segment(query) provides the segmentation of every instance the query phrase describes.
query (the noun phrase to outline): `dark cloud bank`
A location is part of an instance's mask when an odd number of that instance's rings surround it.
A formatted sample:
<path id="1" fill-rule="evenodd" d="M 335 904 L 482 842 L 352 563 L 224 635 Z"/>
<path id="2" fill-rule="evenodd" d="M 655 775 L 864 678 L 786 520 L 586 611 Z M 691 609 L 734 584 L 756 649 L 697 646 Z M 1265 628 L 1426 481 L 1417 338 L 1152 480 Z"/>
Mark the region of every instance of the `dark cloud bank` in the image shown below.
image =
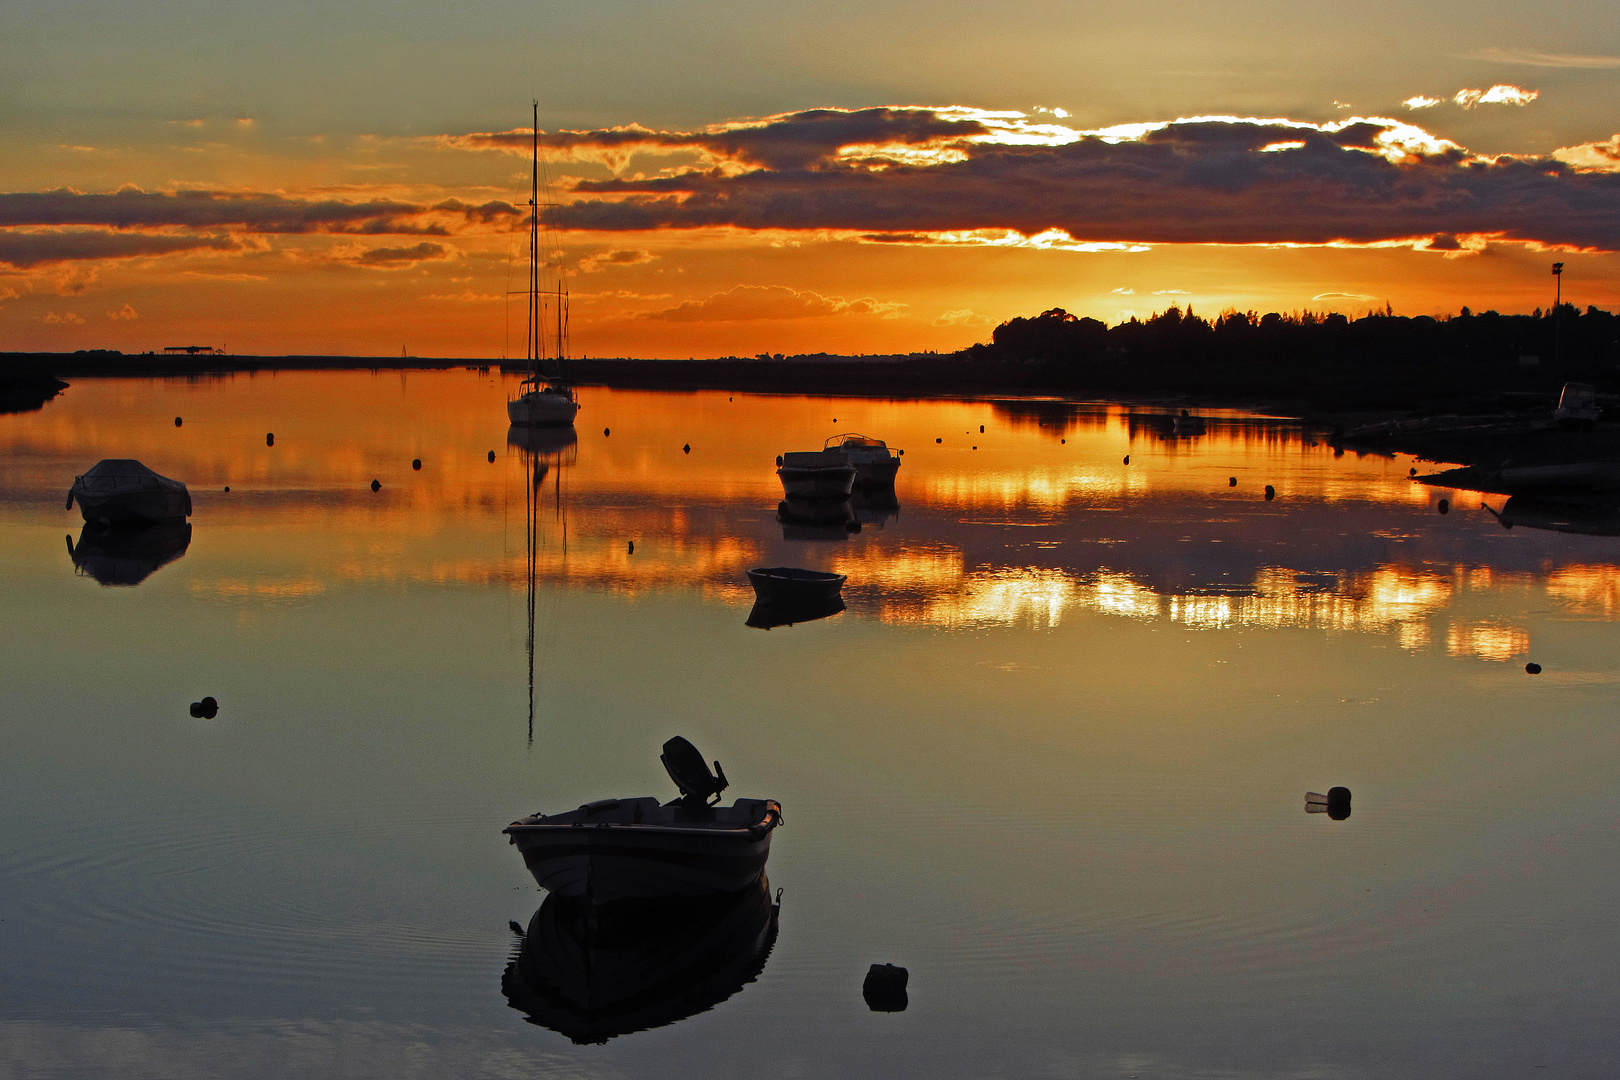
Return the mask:
<path id="1" fill-rule="evenodd" d="M 575 191 L 590 196 L 557 209 L 559 225 L 607 231 L 734 226 L 748 229 L 849 230 L 886 234 L 1001 228 L 1032 234 L 1061 228 L 1077 240 L 1160 243 L 1369 243 L 1458 234 L 1494 234 L 1506 239 L 1605 249 L 1620 248 L 1620 173 L 1576 170 L 1555 158 L 1506 156 L 1484 159 L 1391 120 L 1360 121 L 1334 129 L 1290 122 L 1178 121 L 1129 139 L 1089 134 L 1059 145 L 971 141 L 994 130 L 994 122 L 920 109 L 874 109 L 846 112 L 819 110 L 774 118 L 756 126 L 695 133 L 655 132 L 637 128 L 543 134 L 547 146 L 576 153 L 622 154 L 637 149 L 699 152 L 709 164 L 673 175 L 579 182 Z M 514 148 L 528 136 L 518 132 L 466 137 L 460 145 Z M 918 151 L 943 151 L 937 161 L 918 160 Z"/>
<path id="2" fill-rule="evenodd" d="M 475 205 L 452 199 L 429 206 L 388 200 L 349 201 L 296 199 L 277 194 L 200 191 L 165 193 L 127 189 L 112 193 L 82 193 L 64 189 L 45 192 L 0 193 L 0 262 L 21 268 L 56 262 L 153 256 L 200 249 L 233 250 L 242 246 L 231 235 L 306 234 L 448 236 L 457 228 L 505 219 L 519 212 L 509 204 L 498 201 Z M 400 260 L 381 256 L 360 262 L 380 265 Z M 64 231 L 36 231 L 49 227 L 69 227 Z M 210 230 L 206 235 L 172 230 Z M 410 251 L 438 246 L 423 244 Z M 386 253 L 406 249 L 377 249 Z"/>

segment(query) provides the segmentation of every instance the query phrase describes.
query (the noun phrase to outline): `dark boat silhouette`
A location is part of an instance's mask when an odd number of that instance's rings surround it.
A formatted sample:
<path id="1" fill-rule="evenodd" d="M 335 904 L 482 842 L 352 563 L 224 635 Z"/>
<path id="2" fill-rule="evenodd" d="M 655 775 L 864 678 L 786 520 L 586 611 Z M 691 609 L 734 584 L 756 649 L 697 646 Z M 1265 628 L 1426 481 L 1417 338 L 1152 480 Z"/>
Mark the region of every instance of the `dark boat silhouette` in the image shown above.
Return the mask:
<path id="1" fill-rule="evenodd" d="M 577 457 L 578 432 L 571 426 L 526 426 L 514 424 L 508 428 L 507 439 L 508 445 L 560 464 L 573 464 Z"/>
<path id="2" fill-rule="evenodd" d="M 110 525 L 86 523 L 76 544 L 71 536 L 67 537 L 68 552 L 76 570 L 105 586 L 136 586 L 161 567 L 178 559 L 186 553 L 192 536 L 192 525 L 183 519 L 159 522 L 134 522 Z"/>
<path id="3" fill-rule="evenodd" d="M 1594 502 L 1566 502 L 1513 495 L 1507 500 L 1500 512 L 1486 506 L 1504 528 L 1522 527 L 1567 533 L 1602 536 L 1620 536 L 1620 504 Z"/>
<path id="4" fill-rule="evenodd" d="M 860 531 L 861 524 L 850 500 L 809 500 L 795 496 L 780 501 L 777 508 L 777 517 L 785 540 L 812 541 L 822 540 L 843 541 L 851 533 Z"/>
<path id="5" fill-rule="evenodd" d="M 841 599 L 841 590 L 847 579 L 845 575 L 793 567 L 767 567 L 748 570 L 748 576 L 759 604 L 792 606 L 825 605 Z"/>
<path id="6" fill-rule="evenodd" d="M 519 948 L 503 974 L 502 989 L 510 1007 L 524 1013 L 528 1022 L 560 1033 L 578 1044 L 604 1043 L 617 1036 L 664 1026 L 716 1007 L 760 976 L 776 939 L 779 907 L 771 901 L 768 880 L 762 878 L 733 894 L 655 902 L 631 901 L 611 909 L 595 908 L 579 900 L 552 893 L 535 913 Z"/>
<path id="7" fill-rule="evenodd" d="M 691 743 L 677 736 L 664 744 L 661 761 L 683 795 L 662 807 L 654 797 L 598 800 L 556 815 L 533 814 L 513 822 L 502 831 L 518 849 L 536 882 L 547 891 L 594 904 L 610 904 L 625 900 L 736 893 L 763 876 L 773 832 L 782 822 L 781 804 L 769 799 L 738 799 L 731 807 L 718 806 L 720 794 L 729 784 L 717 761 L 714 775 Z"/>
<path id="8" fill-rule="evenodd" d="M 863 526 L 876 526 L 881 528 L 887 520 L 898 515 L 900 507 L 893 486 L 857 488 L 852 494 L 849 505 L 859 523 Z"/>
<path id="9" fill-rule="evenodd" d="M 71 509 L 76 501 L 86 522 L 113 524 L 127 522 L 182 520 L 192 513 L 191 498 L 184 483 L 158 474 L 140 462 L 132 459 L 104 459 L 76 478 L 68 494 L 66 508 Z"/>

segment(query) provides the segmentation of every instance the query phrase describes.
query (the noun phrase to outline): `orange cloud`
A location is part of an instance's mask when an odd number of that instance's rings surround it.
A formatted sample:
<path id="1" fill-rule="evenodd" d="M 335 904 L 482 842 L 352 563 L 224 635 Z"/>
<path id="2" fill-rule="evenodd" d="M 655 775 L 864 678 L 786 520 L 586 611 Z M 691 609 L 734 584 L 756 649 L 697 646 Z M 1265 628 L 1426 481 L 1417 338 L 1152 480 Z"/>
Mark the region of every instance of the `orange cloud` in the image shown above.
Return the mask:
<path id="1" fill-rule="evenodd" d="M 673 307 L 638 315 L 642 319 L 679 322 L 744 321 L 797 319 L 846 314 L 859 315 L 870 314 L 889 315 L 905 305 L 881 302 L 869 297 L 851 300 L 778 286 L 759 286 L 743 285 L 698 301 L 687 301 Z"/>

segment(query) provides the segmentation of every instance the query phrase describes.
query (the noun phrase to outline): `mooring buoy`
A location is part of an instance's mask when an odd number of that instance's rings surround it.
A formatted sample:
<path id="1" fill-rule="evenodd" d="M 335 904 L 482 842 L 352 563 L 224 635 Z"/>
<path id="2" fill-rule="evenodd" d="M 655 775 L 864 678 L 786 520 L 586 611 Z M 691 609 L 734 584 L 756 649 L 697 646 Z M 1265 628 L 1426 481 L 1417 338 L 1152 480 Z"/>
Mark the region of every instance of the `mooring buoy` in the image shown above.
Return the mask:
<path id="1" fill-rule="evenodd" d="M 1542 673 L 1542 667 L 1539 663 L 1531 662 L 1525 665 L 1525 672 L 1533 675 Z"/>
<path id="2" fill-rule="evenodd" d="M 266 438 L 266 446 L 274 446 L 274 433 L 267 433 Z"/>
<path id="3" fill-rule="evenodd" d="M 370 487 L 374 493 L 380 490 L 381 486 L 382 486 L 379 480 L 375 479 L 371 483 Z"/>
<path id="4" fill-rule="evenodd" d="M 1266 501 L 1270 501 L 1274 499 L 1276 494 L 1275 488 L 1271 485 L 1267 484 L 1264 489 L 1264 497 Z"/>
<path id="5" fill-rule="evenodd" d="M 412 460 L 412 466 L 413 470 L 419 471 L 422 467 L 421 459 L 417 458 Z"/>

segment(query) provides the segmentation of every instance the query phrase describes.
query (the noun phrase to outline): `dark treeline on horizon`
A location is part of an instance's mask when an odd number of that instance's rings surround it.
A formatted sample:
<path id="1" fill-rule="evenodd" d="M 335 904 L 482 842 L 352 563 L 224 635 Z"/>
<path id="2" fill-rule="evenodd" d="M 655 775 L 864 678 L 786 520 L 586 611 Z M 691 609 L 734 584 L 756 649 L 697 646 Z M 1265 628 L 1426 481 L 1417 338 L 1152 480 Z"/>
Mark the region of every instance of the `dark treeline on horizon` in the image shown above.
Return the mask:
<path id="1" fill-rule="evenodd" d="M 1372 313 L 1354 320 L 1341 314 L 1225 312 L 1211 321 L 1174 306 L 1143 321 L 1134 318 L 1113 326 L 1055 308 L 1034 317 L 1010 319 L 994 329 L 991 343 L 971 346 L 959 356 L 1001 370 L 1008 383 L 1088 391 L 1158 392 L 1298 398 L 1336 407 L 1418 405 L 1503 391 L 1556 391 L 1563 380 L 1577 379 L 1620 388 L 1620 316 L 1589 306 L 1584 313 L 1566 303 L 1556 312 L 1506 316 L 1493 311 L 1442 318 Z"/>

